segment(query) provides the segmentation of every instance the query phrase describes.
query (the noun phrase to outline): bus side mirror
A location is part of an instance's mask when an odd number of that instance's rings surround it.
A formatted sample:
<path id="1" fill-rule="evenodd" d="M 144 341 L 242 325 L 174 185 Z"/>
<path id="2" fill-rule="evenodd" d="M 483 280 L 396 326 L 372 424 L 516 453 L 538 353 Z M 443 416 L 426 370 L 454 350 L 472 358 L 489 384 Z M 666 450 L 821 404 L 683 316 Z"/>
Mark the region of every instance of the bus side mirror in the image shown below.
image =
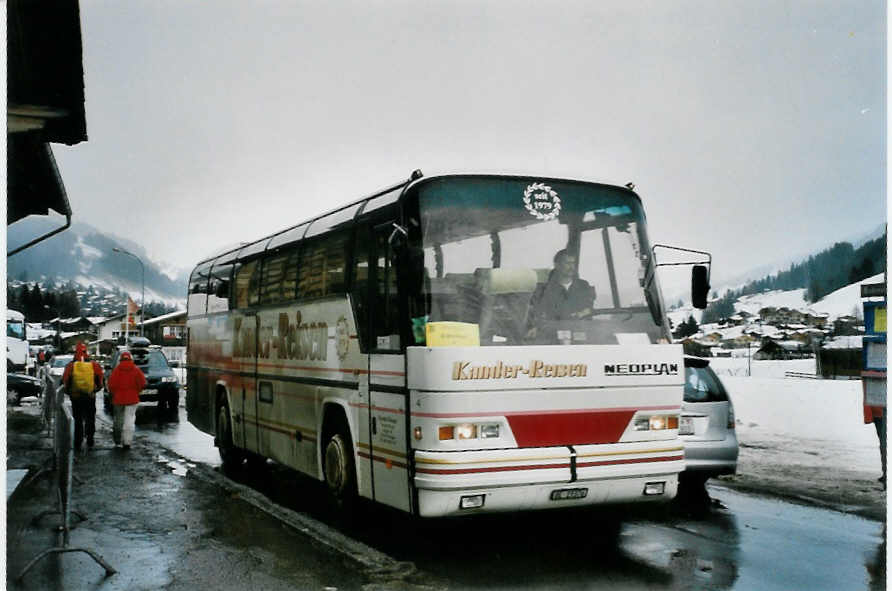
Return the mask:
<path id="1" fill-rule="evenodd" d="M 710 286 L 708 279 L 708 268 L 704 265 L 694 265 L 692 268 L 692 277 L 691 290 L 693 306 L 698 309 L 705 309 L 707 306 L 707 297 Z"/>

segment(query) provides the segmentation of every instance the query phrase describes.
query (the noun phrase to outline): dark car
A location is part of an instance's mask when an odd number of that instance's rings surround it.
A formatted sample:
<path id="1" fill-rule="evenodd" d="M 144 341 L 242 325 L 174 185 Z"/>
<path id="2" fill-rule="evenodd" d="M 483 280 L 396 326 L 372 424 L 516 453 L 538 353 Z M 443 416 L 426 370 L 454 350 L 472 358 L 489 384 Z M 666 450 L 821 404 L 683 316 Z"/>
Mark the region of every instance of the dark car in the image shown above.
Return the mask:
<path id="1" fill-rule="evenodd" d="M 119 361 L 121 353 L 129 350 L 135 364 L 146 375 L 146 385 L 140 394 L 140 403 L 147 402 L 157 402 L 159 411 L 164 410 L 175 413 L 179 403 L 179 383 L 165 356 L 159 347 L 149 345 L 147 339 L 133 339 L 129 345 L 116 351 L 109 366 L 106 367 L 106 386 L 104 390 L 103 402 L 106 411 L 110 411 L 112 406 L 112 397 L 107 388 L 107 380 Z"/>
<path id="2" fill-rule="evenodd" d="M 25 374 L 15 373 L 11 373 L 7 375 L 7 391 L 14 393 L 15 404 L 19 404 L 22 398 L 29 396 L 40 396 L 42 389 L 42 382 L 37 378 Z"/>

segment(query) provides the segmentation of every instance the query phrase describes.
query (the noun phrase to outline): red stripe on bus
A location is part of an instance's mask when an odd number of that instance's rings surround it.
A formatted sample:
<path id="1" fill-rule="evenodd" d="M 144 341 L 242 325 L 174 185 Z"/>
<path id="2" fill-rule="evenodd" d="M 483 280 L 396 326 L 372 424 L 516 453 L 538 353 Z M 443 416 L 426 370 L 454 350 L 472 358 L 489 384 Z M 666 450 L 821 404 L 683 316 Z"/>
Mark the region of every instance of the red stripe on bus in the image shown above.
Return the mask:
<path id="1" fill-rule="evenodd" d="M 562 463 L 560 464 L 547 464 L 531 465 L 511 466 L 491 467 L 460 469 L 435 469 L 416 467 L 416 472 L 420 473 L 435 474 L 459 474 L 482 473 L 528 470 L 545 469 L 570 469 L 570 463 Z"/>
<path id="2" fill-rule="evenodd" d="M 267 363 L 258 361 L 256 365 L 260 367 L 275 369 L 342 373 L 359 375 L 364 374 L 380 376 L 405 377 L 405 372 L 380 370 L 370 371 L 366 369 L 304 366 L 287 365 L 280 363 Z M 220 366 L 195 364 L 201 369 L 219 371 L 230 371 L 235 370 L 249 372 L 254 369 L 254 363 L 222 360 L 217 362 L 224 364 Z"/>
<path id="3" fill-rule="evenodd" d="M 517 466 L 491 467 L 459 469 L 446 469 L 416 468 L 416 472 L 420 473 L 435 474 L 461 474 L 484 473 L 525 470 L 564 468 L 570 468 L 570 463 L 564 464 L 529 465 Z M 684 456 L 671 456 L 669 457 L 644 458 L 613 460 L 577 464 L 577 468 L 592 466 L 631 464 L 638 463 L 673 461 L 682 460 Z"/>
<path id="4" fill-rule="evenodd" d="M 610 460 L 591 462 L 581 462 L 577 463 L 577 468 L 608 465 L 623 464 L 645 463 L 652 462 L 675 461 L 679 461 L 684 459 L 683 455 L 679 456 L 666 456 L 662 457 L 640 458 L 617 460 Z"/>
<path id="5" fill-rule="evenodd" d="M 505 411 L 472 412 L 454 413 L 437 413 L 415 412 L 410 413 L 414 417 L 437 418 L 465 418 L 470 417 L 511 416 L 560 414 L 579 413 L 589 413 L 623 411 L 673 411 L 680 412 L 680 406 L 641 406 L 639 407 L 619 407 L 595 409 L 567 409 L 545 410 Z"/>
<path id="6" fill-rule="evenodd" d="M 609 409 L 582 412 L 576 411 L 546 414 L 538 413 L 507 415 L 507 419 L 512 432 L 519 447 L 535 447 L 559 445 L 601 444 L 618 442 L 636 411 L 634 408 L 617 410 Z"/>
<path id="7" fill-rule="evenodd" d="M 289 430 L 278 427 L 272 426 L 262 423 L 257 423 L 257 427 L 270 431 L 272 431 L 287 435 L 292 439 L 296 439 L 296 431 Z M 301 431 L 301 439 L 310 442 L 315 442 L 316 438 L 312 436 L 303 434 L 305 433 Z"/>
<path id="8" fill-rule="evenodd" d="M 396 461 L 389 458 L 374 455 L 370 455 L 364 452 L 357 452 L 357 455 L 363 458 L 368 459 L 379 462 L 384 463 L 385 465 L 398 467 L 403 469 L 407 469 L 407 465 L 401 462 Z"/>
<path id="9" fill-rule="evenodd" d="M 371 408 L 371 410 L 389 413 L 394 414 L 405 414 L 405 411 L 401 409 L 397 409 L 382 407 L 375 406 L 369 407 L 369 405 L 365 403 L 355 403 L 351 402 L 347 404 L 352 407 L 359 408 Z"/>

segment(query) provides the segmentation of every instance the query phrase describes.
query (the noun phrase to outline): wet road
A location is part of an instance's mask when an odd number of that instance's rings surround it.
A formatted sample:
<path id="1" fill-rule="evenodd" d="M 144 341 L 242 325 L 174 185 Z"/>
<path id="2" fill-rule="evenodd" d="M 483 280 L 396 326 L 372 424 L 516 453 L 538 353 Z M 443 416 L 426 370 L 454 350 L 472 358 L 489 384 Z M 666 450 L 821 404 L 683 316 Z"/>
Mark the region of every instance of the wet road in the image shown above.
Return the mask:
<path id="1" fill-rule="evenodd" d="M 418 522 L 397 512 L 379 508 L 371 509 L 364 521 L 348 530 L 351 536 L 401 561 L 410 561 L 444 585 L 454 588 L 485 588 L 568 589 L 610 586 L 616 590 L 651 589 L 885 589 L 885 524 L 823 509 L 796 505 L 754 495 L 743 494 L 717 486 L 710 486 L 711 502 L 675 505 L 646 512 L 616 527 L 603 515 L 588 513 L 541 513 L 520 518 L 496 516 L 477 519 Z M 321 485 L 269 462 L 264 468 L 247 470 L 231 476 L 281 505 L 334 525 L 335 521 L 327 512 Z M 220 465 L 211 437 L 196 431 L 187 421 L 183 407 L 178 420 L 158 422 L 154 407 L 139 407 L 137 432 L 195 462 Z M 99 419 L 109 420 L 100 410 Z"/>

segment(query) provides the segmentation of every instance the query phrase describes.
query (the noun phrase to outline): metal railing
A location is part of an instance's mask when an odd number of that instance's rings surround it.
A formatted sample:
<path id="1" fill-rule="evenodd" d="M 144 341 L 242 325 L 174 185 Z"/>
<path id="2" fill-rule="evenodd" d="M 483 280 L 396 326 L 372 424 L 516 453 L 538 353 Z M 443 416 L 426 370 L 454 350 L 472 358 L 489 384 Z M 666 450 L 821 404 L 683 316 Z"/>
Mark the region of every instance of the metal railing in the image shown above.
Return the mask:
<path id="1" fill-rule="evenodd" d="M 33 558 L 23 569 L 16 579 L 20 581 L 34 565 L 46 556 L 70 552 L 84 552 L 105 569 L 107 577 L 118 572 L 90 548 L 69 547 L 69 536 L 71 528 L 71 514 L 73 513 L 82 520 L 87 519 L 84 515 L 72 509 L 71 505 L 74 456 L 74 422 L 70 408 L 62 403 L 64 394 L 62 386 L 55 390 L 49 388 L 50 392 L 45 392 L 45 405 L 52 405 L 54 466 L 57 476 L 57 491 L 58 508 L 41 512 L 31 522 L 36 525 L 45 515 L 60 514 L 62 523 L 56 529 L 61 535 L 61 543 L 42 552 Z M 53 398 L 47 403 L 47 398 Z"/>
<path id="2" fill-rule="evenodd" d="M 785 378 L 810 379 L 822 379 L 822 376 L 817 374 L 801 372 L 791 371 L 785 371 Z"/>

